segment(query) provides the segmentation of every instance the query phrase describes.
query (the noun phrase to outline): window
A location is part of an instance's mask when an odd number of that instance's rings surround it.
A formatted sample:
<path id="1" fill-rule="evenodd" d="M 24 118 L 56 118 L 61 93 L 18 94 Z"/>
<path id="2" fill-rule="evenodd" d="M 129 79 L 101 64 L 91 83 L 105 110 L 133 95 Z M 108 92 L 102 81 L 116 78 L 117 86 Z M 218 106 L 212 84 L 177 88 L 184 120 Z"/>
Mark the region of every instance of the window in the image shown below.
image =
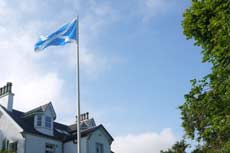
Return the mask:
<path id="1" fill-rule="evenodd" d="M 103 151 L 104 147 L 103 149 L 103 144 L 97 143 L 96 144 L 96 153 L 104 153 L 104 149 Z"/>
<path id="2" fill-rule="evenodd" d="M 37 126 L 42 126 L 42 116 L 41 115 L 37 115 Z"/>
<path id="3" fill-rule="evenodd" d="M 0 110 L 0 118 L 1 118 L 3 114 Z"/>
<path id="4" fill-rule="evenodd" d="M 2 150 L 8 150 L 12 152 L 13 153 L 17 153 L 17 146 L 18 142 L 17 141 L 13 142 L 10 143 L 9 140 L 5 139 L 4 139 L 2 143 Z"/>
<path id="5" fill-rule="evenodd" d="M 2 142 L 2 150 L 8 150 L 9 142 L 10 141 L 5 138 Z"/>
<path id="6" fill-rule="evenodd" d="M 55 145 L 50 144 L 46 144 L 46 146 L 45 153 L 55 153 Z"/>
<path id="7" fill-rule="evenodd" d="M 47 128 L 51 128 L 51 117 L 46 116 L 45 119 L 45 127 Z"/>
<path id="8" fill-rule="evenodd" d="M 9 150 L 13 153 L 17 153 L 17 143 L 18 145 L 17 141 L 15 142 L 10 143 L 9 148 Z"/>

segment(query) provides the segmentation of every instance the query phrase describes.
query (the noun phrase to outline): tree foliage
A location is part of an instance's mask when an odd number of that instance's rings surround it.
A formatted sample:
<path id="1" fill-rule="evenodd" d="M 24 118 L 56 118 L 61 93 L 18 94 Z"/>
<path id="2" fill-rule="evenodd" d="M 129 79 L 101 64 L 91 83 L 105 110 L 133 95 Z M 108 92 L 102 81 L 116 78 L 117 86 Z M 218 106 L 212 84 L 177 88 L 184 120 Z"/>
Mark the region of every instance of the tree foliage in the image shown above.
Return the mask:
<path id="1" fill-rule="evenodd" d="M 195 39 L 195 45 L 202 47 L 203 62 L 211 63 L 212 65 L 211 73 L 206 75 L 200 80 L 195 79 L 190 82 L 192 86 L 190 92 L 185 95 L 185 103 L 179 107 L 181 111 L 182 121 L 183 121 L 182 125 L 185 130 L 185 135 L 192 139 L 203 143 L 202 147 L 198 148 L 194 151 L 203 151 L 213 153 L 217 152 L 219 153 L 229 149 L 230 135 L 230 0 L 191 0 L 191 7 L 185 10 L 183 23 L 182 24 L 185 36 L 189 39 Z"/>
<path id="2" fill-rule="evenodd" d="M 209 62 L 212 66 L 211 72 L 205 76 L 200 80 L 195 79 L 191 80 L 191 89 L 189 93 L 185 94 L 185 103 L 179 107 L 181 111 L 182 125 L 185 130 L 185 136 L 193 140 L 197 141 L 199 145 L 191 152 L 196 153 L 230 153 L 230 0 L 191 0 L 191 6 L 187 8 L 183 15 L 184 18 L 182 24 L 185 36 L 189 39 L 193 39 L 196 46 L 200 46 L 202 50 L 201 52 L 203 56 L 202 62 Z M 174 153 L 169 148 L 169 152 L 164 153 Z"/>
<path id="3" fill-rule="evenodd" d="M 12 152 L 5 150 L 0 150 L 0 153 L 12 153 Z"/>
<path id="4" fill-rule="evenodd" d="M 186 150 L 188 146 L 188 144 L 186 144 L 185 140 L 182 140 L 177 142 L 171 147 L 173 148 L 166 150 L 168 151 L 162 151 L 159 153 L 185 153 Z"/>

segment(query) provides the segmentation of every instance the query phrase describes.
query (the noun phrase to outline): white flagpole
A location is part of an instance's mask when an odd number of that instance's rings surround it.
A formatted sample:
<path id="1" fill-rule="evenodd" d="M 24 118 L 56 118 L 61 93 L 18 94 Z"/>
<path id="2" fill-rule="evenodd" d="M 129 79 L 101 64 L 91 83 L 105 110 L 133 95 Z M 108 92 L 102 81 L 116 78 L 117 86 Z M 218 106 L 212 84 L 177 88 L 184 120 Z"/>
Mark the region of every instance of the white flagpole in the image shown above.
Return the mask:
<path id="1" fill-rule="evenodd" d="M 77 92 L 78 98 L 77 102 L 78 100 L 77 109 L 77 153 L 81 153 L 81 139 L 80 124 L 80 62 L 79 58 L 80 60 L 79 55 L 79 43 L 80 45 L 79 40 L 79 17 L 77 17 L 77 28 L 76 32 L 77 38 L 77 46 L 76 61 L 77 59 L 76 64 L 76 69 L 77 67 L 76 74 L 77 72 L 76 77 L 76 81 L 78 90 Z"/>

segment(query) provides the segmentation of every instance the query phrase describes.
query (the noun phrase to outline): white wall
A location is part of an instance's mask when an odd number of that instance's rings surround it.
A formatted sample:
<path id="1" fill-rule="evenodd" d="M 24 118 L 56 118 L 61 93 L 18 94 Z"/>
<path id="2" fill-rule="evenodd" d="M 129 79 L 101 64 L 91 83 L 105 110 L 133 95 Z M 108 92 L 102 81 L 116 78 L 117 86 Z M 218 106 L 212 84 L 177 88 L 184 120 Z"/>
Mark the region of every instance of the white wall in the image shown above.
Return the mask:
<path id="1" fill-rule="evenodd" d="M 46 137 L 41 137 L 29 134 L 25 134 L 26 140 L 26 152 L 24 153 L 45 153 L 45 147 L 47 143 L 50 144 L 51 144 L 56 146 L 56 152 L 54 153 L 62 153 L 62 142 L 51 139 L 45 138 Z"/>
<path id="2" fill-rule="evenodd" d="M 4 110 L 0 107 L 0 112 L 1 110 L 2 114 L 0 118 L 0 148 L 2 148 L 2 141 L 6 138 L 11 142 L 18 141 L 18 153 L 24 153 L 24 144 L 25 140 L 21 134 L 19 133 L 22 132 L 22 129 L 19 128 L 17 124 L 12 120 Z"/>
<path id="3" fill-rule="evenodd" d="M 110 153 L 111 150 L 110 145 L 108 139 L 108 138 L 104 132 L 100 129 L 98 129 L 89 136 L 85 137 L 81 139 L 81 147 L 82 153 L 96 153 L 96 143 L 104 144 L 103 145 L 104 149 L 104 153 Z M 70 141 L 64 144 L 64 153 L 77 153 L 76 148 L 77 150 L 77 144 L 74 144 L 73 141 Z"/>
<path id="4" fill-rule="evenodd" d="M 89 146 L 89 152 L 87 153 L 96 153 L 96 143 L 104 144 L 103 145 L 104 149 L 104 153 L 110 153 L 111 150 L 110 145 L 108 139 L 103 131 L 103 130 L 98 129 L 97 131 L 96 129 L 95 133 L 94 131 L 90 137 L 88 144 Z"/>
<path id="5" fill-rule="evenodd" d="M 77 153 L 77 144 L 74 144 L 73 141 L 68 141 L 70 142 L 66 142 L 64 145 L 64 153 Z M 83 137 L 81 140 L 81 149 L 82 153 L 87 153 L 87 137 Z"/>
<path id="6" fill-rule="evenodd" d="M 18 153 L 44 153 L 46 144 L 52 144 L 56 146 L 56 153 L 62 153 L 62 148 L 64 151 L 64 153 L 77 153 L 76 148 L 77 150 L 77 145 L 72 142 L 74 141 L 70 141 L 66 143 L 62 147 L 62 142 L 56 140 L 30 134 L 25 134 L 24 137 L 21 134 L 23 131 L 13 120 L 0 106 L 0 112 L 1 110 L 2 114 L 0 118 L 0 148 L 1 150 L 2 140 L 5 138 L 13 142 L 14 141 L 18 141 Z M 96 143 L 100 143 L 103 144 L 104 149 L 104 153 L 110 153 L 110 145 L 107 137 L 103 130 L 99 129 L 98 129 L 89 136 L 82 138 L 81 145 L 82 153 L 96 153 Z"/>

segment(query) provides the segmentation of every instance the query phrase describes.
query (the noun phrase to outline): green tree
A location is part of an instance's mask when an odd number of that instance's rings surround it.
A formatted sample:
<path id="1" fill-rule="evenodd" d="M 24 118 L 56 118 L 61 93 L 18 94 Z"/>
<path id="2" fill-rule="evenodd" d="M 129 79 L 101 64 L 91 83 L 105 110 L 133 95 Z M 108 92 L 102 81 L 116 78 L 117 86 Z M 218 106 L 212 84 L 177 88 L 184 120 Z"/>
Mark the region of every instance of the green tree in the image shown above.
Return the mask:
<path id="1" fill-rule="evenodd" d="M 12 153 L 12 152 L 5 150 L 0 150 L 0 153 Z"/>
<path id="2" fill-rule="evenodd" d="M 177 142 L 171 147 L 173 148 L 166 150 L 168 151 L 162 151 L 159 153 L 187 153 L 185 152 L 187 148 L 187 147 L 190 145 L 186 144 L 185 140 L 182 140 Z"/>
<path id="3" fill-rule="evenodd" d="M 188 138 L 201 142 L 202 146 L 193 151 L 196 152 L 219 153 L 229 151 L 230 133 L 230 0 L 191 0 L 191 7 L 185 10 L 183 23 L 182 24 L 185 36 L 189 39 L 193 39 L 196 46 L 200 46 L 202 48 L 203 62 L 209 62 L 212 66 L 211 72 L 205 76 L 200 80 L 195 79 L 190 82 L 192 86 L 190 92 L 185 95 L 185 103 L 179 107 L 181 111 L 182 121 L 182 125 L 185 130 L 185 134 Z"/>

